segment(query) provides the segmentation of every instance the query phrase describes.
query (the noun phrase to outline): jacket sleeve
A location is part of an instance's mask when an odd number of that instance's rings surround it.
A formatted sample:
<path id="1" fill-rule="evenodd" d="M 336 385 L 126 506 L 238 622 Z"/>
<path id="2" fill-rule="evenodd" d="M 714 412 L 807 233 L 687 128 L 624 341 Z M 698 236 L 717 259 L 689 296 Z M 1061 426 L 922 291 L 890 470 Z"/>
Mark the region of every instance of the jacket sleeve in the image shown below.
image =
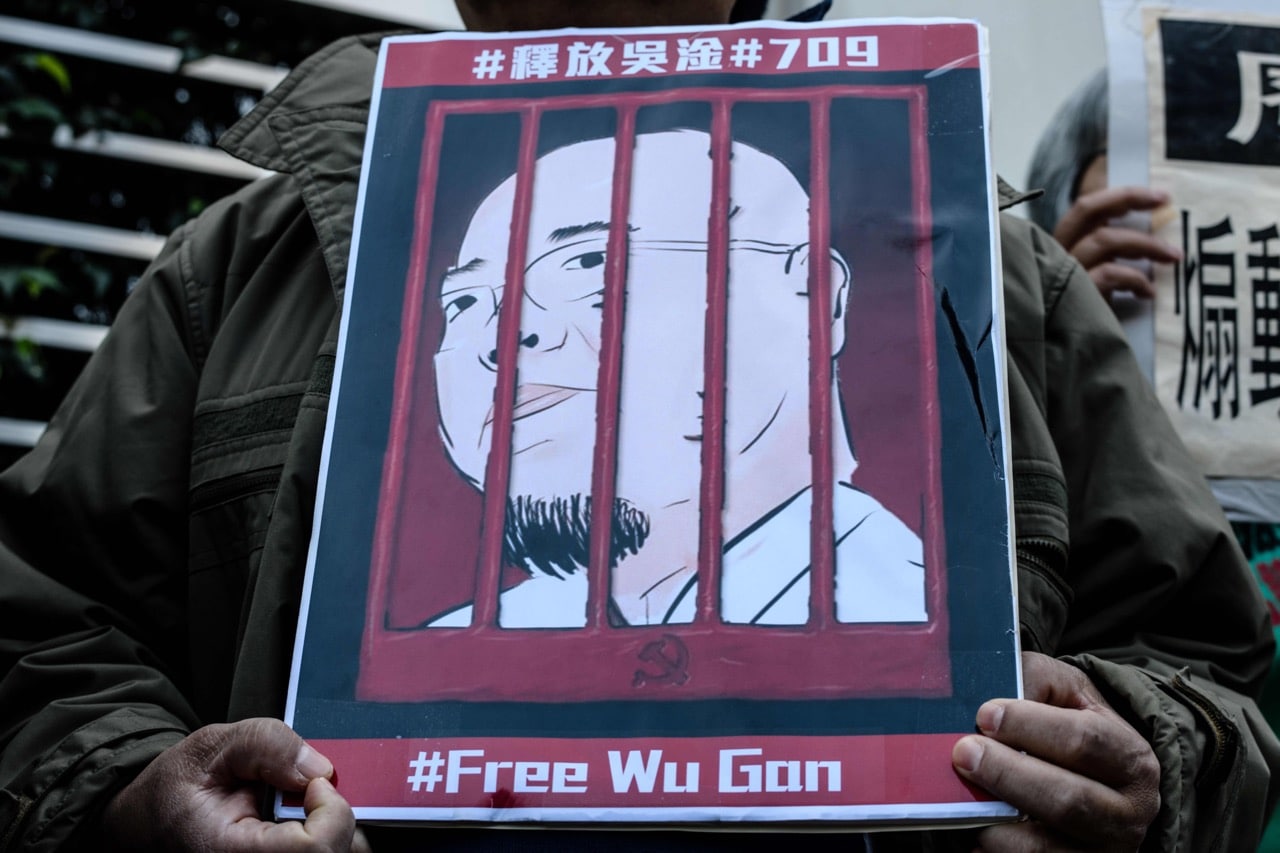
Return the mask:
<path id="1" fill-rule="evenodd" d="M 1057 652 L 1086 671 L 1114 705 L 1152 744 L 1162 765 L 1161 811 L 1143 849 L 1189 851 L 1254 849 L 1278 793 L 1271 771 L 1280 766 L 1280 745 L 1253 703 L 1272 660 L 1273 636 L 1263 602 L 1223 514 L 1136 363 L 1115 318 L 1084 271 L 1046 235 L 1035 232 L 1045 289 L 1046 415 L 1067 484 L 1070 546 L 1064 581 L 1074 595 Z"/>
<path id="2" fill-rule="evenodd" d="M 186 656 L 186 509 L 191 412 L 196 380 L 182 274 L 184 230 L 177 233 L 126 302 L 114 326 L 50 424 L 36 448 L 0 475 L 0 850 L 57 850 L 146 764 L 198 724 L 181 691 Z"/>

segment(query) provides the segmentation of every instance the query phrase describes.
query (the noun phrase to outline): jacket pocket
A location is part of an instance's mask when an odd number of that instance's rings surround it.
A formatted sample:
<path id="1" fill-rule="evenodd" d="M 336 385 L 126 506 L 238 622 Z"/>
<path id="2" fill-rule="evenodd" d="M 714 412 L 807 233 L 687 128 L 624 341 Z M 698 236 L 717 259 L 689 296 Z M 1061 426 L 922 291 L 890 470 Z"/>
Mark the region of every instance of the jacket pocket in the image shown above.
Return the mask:
<path id="1" fill-rule="evenodd" d="M 1013 465 L 1013 482 L 1020 627 L 1024 650 L 1053 654 L 1064 630 L 1073 595 L 1067 577 L 1069 546 L 1067 519 L 1067 491 L 1060 472 L 1054 463 L 1043 460 L 1015 459 Z"/>
<path id="2" fill-rule="evenodd" d="M 198 714 L 206 723 L 224 719 L 226 699 L 243 630 L 242 623 L 249 581 L 260 559 L 282 466 L 273 466 L 235 474 L 193 490 L 189 528 L 188 591 L 188 624 L 191 661 L 189 671 L 198 674 L 188 689 Z"/>
<path id="3" fill-rule="evenodd" d="M 198 411 L 189 502 L 188 575 L 190 671 L 200 675 L 187 687 L 200 718 L 208 723 L 225 718 L 228 692 L 244 629 L 247 594 L 262 555 L 302 389 L 286 388 L 273 393 L 217 404 Z"/>

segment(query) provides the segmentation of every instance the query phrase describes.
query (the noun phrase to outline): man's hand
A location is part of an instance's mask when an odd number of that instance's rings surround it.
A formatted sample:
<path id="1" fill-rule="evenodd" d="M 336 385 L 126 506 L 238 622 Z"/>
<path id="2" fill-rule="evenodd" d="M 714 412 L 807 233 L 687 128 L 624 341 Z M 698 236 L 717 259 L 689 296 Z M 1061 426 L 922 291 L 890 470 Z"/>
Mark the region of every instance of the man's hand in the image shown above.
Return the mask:
<path id="1" fill-rule="evenodd" d="M 258 719 L 202 728 L 160 755 L 129 785 L 112 798 L 103 815 L 102 828 L 109 850 L 224 851 L 228 853 L 267 851 L 346 853 L 367 853 L 369 846 L 356 827 L 352 810 L 330 782 L 334 767 L 280 720 Z M 258 818 L 257 795 L 264 783 L 286 791 L 304 791 L 305 822 L 269 823 Z"/>
<path id="2" fill-rule="evenodd" d="M 1147 274 L 1131 265 L 1120 263 L 1119 259 L 1144 260 L 1160 263 L 1171 263 L 1181 259 L 1181 254 L 1177 249 L 1145 232 L 1118 225 L 1111 225 L 1112 221 L 1131 212 L 1152 210 L 1168 202 L 1167 194 L 1142 187 L 1130 186 L 1107 188 L 1081 195 L 1058 223 L 1053 235 L 1083 266 L 1108 301 L 1115 291 L 1126 291 L 1143 298 L 1154 297 L 1154 286 Z"/>
<path id="3" fill-rule="evenodd" d="M 1027 813 L 1029 821 L 990 827 L 978 834 L 978 848 L 989 853 L 1008 851 L 1090 850 L 1129 851 L 1137 850 L 1160 807 L 1158 760 L 1146 740 L 1113 710 L 1081 670 L 1046 656 L 1029 652 L 1022 655 L 1025 700 L 995 699 L 979 707 L 976 720 L 982 734 L 962 738 L 953 749 L 953 764 L 962 777 Z"/>

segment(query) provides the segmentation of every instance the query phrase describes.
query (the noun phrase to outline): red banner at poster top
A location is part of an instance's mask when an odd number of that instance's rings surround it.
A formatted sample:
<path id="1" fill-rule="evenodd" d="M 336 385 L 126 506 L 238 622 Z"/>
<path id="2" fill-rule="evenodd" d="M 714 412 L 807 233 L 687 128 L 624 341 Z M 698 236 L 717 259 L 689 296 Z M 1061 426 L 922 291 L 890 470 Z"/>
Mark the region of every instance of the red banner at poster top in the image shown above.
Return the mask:
<path id="1" fill-rule="evenodd" d="M 545 35 L 523 33 L 506 39 L 479 33 L 476 39 L 454 36 L 436 46 L 425 63 L 419 41 L 390 43 L 383 78 L 383 88 L 441 85 L 558 82 L 575 80 L 638 79 L 726 73 L 764 75 L 849 70 L 886 71 L 916 71 L 979 67 L 981 47 L 978 29 L 971 24 L 940 24 L 925 27 L 900 25 L 835 27 L 813 30 L 801 28 L 755 27 L 710 31 L 634 30 L 626 33 L 583 31 Z"/>

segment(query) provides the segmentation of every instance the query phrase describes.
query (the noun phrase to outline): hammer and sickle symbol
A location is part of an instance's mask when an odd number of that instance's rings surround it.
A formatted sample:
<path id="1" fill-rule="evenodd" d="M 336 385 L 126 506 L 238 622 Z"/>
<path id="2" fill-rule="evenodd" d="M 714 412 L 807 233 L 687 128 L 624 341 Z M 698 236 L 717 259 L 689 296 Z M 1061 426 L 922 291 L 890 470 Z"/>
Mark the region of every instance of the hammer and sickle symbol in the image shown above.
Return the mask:
<path id="1" fill-rule="evenodd" d="M 683 685 L 688 679 L 689 651 L 681 639 L 671 634 L 665 634 L 658 639 L 647 643 L 637 655 L 640 660 L 657 666 L 659 671 L 655 672 L 644 669 L 636 669 L 633 680 L 633 688 L 651 684 L 664 684 Z"/>

